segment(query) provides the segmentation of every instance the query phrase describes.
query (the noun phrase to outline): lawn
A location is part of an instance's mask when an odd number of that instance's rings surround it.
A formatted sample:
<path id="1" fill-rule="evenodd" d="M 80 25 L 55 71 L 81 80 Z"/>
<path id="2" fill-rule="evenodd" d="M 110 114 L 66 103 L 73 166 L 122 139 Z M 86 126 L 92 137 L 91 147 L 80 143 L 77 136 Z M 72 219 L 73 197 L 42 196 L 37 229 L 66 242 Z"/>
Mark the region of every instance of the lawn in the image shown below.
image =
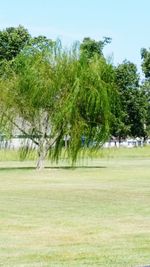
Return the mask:
<path id="1" fill-rule="evenodd" d="M 3 161 L 2 156 L 0 163 L 0 266 L 9 267 L 49 267 L 61 266 L 70 267 L 74 266 L 79 267 L 85 266 L 118 267 L 136 267 L 150 264 L 150 153 L 150 149 L 142 149 L 140 150 L 122 150 L 112 153 L 110 157 L 105 157 L 86 160 L 78 163 L 78 167 L 74 168 L 64 167 L 62 161 L 57 169 L 54 165 L 40 172 L 31 167 L 34 166 L 32 161 L 21 162 L 15 161 Z"/>

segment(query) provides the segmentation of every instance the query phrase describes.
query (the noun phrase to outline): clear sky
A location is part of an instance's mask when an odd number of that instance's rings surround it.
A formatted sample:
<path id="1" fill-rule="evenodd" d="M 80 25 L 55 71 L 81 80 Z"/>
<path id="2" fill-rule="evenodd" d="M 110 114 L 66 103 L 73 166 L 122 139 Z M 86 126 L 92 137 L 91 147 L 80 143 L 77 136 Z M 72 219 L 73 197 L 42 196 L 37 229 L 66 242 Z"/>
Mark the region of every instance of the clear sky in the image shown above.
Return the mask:
<path id="1" fill-rule="evenodd" d="M 104 36 L 112 37 L 112 44 L 105 48 L 105 56 L 113 56 L 114 64 L 121 63 L 125 58 L 137 64 L 139 69 L 140 63 L 140 49 L 143 47 L 150 48 L 150 0 L 0 0 L 0 29 L 4 29 L 5 27 L 22 25 L 26 27 L 32 35 L 36 36 L 39 35 L 45 35 L 50 38 L 56 38 L 58 37 L 62 39 L 64 44 L 70 45 L 74 40 L 81 40 L 86 36 L 99 40 Z"/>

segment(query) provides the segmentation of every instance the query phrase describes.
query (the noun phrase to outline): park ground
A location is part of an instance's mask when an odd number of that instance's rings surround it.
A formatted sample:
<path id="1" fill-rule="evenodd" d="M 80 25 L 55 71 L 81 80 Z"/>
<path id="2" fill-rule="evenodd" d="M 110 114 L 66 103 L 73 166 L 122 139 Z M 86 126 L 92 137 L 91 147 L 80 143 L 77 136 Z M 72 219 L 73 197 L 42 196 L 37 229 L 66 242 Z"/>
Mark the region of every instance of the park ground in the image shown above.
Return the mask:
<path id="1" fill-rule="evenodd" d="M 19 162 L 16 156 L 11 153 L 0 152 L 0 266 L 9 267 L 74 267 L 90 266 L 113 267 L 134 267 L 150 265 L 150 148 L 122 149 L 107 151 L 92 159 L 80 160 L 75 168 L 70 168 L 66 163 L 62 162 L 57 166 L 46 163 L 47 168 L 39 172 L 32 167 L 36 164 L 32 161 Z"/>

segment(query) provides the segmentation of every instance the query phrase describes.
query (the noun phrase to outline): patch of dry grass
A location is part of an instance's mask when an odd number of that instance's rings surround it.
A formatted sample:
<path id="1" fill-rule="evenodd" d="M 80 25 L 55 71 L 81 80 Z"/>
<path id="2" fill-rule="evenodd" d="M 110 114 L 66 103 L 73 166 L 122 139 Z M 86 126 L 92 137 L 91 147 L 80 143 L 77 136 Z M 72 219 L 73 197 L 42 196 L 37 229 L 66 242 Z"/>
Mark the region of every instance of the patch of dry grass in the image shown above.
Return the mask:
<path id="1" fill-rule="evenodd" d="M 92 168 L 54 168 L 46 169 L 41 172 L 28 168 L 13 169 L 13 167 L 20 166 L 24 167 L 33 166 L 32 162 L 25 162 L 20 164 L 19 162 L 0 162 L 0 266 L 9 267 L 40 267 L 59 266 L 72 267 L 72 266 L 131 267 L 142 266 L 150 264 L 150 190 L 149 186 L 150 172 L 150 159 L 110 159 L 97 159 L 87 162 Z"/>

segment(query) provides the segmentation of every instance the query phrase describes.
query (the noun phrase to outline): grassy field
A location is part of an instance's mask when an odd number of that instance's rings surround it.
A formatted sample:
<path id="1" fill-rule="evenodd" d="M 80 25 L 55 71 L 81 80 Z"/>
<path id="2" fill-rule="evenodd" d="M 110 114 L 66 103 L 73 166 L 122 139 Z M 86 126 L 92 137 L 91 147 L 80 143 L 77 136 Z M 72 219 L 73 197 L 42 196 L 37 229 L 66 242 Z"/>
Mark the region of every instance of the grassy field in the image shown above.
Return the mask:
<path id="1" fill-rule="evenodd" d="M 85 266 L 118 267 L 136 267 L 150 264 L 150 148 L 144 148 L 142 149 L 135 149 L 117 150 L 109 152 L 106 150 L 102 154 L 102 158 L 98 157 L 92 160 L 88 159 L 83 162 L 80 160 L 78 168 L 63 167 L 63 161 L 56 169 L 54 165 L 40 172 L 36 171 L 33 167 L 35 163 L 31 161 L 21 162 L 16 161 L 17 156 L 12 159 L 12 155 L 0 151 L 0 266 L 9 267 L 49 267 L 61 266 L 70 267 L 74 266 L 79 267 Z"/>

